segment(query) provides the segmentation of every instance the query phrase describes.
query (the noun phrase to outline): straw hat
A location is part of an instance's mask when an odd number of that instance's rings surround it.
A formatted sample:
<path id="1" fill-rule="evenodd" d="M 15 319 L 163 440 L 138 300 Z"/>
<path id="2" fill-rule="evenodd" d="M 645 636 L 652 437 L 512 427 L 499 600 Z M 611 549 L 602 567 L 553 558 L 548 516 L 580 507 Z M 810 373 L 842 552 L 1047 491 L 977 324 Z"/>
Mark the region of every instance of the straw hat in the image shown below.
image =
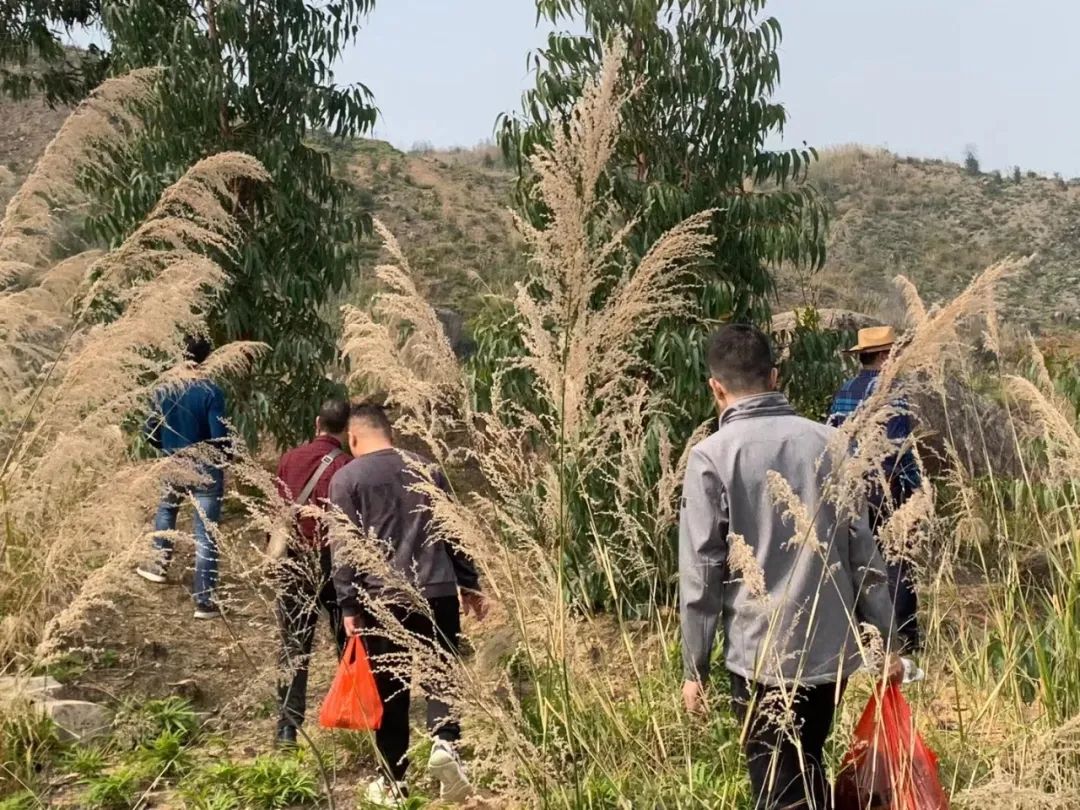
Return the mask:
<path id="1" fill-rule="evenodd" d="M 857 353 L 883 351 L 892 347 L 896 342 L 896 333 L 892 326 L 879 326 L 860 329 L 858 333 L 858 343 L 847 351 L 851 353 Z"/>

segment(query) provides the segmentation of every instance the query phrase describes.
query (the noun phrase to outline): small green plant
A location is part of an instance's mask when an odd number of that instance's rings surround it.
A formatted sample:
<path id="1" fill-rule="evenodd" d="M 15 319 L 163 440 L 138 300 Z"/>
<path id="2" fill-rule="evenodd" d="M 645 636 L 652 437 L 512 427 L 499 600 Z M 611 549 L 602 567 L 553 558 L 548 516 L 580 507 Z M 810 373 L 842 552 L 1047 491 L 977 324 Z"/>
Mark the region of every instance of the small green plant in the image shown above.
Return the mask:
<path id="1" fill-rule="evenodd" d="M 164 731 L 148 745 L 139 751 L 139 761 L 152 773 L 159 776 L 172 777 L 181 776 L 191 770 L 193 762 L 192 753 L 187 747 L 183 736 L 179 732 Z"/>
<path id="2" fill-rule="evenodd" d="M 156 725 L 160 732 L 174 734 L 183 741 L 188 741 L 195 735 L 199 726 L 199 720 L 189 700 L 175 697 L 171 697 L 164 699 L 151 701 L 145 705 L 145 713 Z"/>
<path id="3" fill-rule="evenodd" d="M 34 810 L 46 806 L 36 794 L 29 790 L 23 790 L 0 800 L 0 810 Z"/>
<path id="4" fill-rule="evenodd" d="M 240 795 L 248 807 L 272 810 L 298 804 L 312 803 L 320 797 L 316 778 L 297 757 L 286 758 L 262 755 L 243 770 L 239 781 Z"/>
<path id="5" fill-rule="evenodd" d="M 200 721 L 189 700 L 175 697 L 141 702 L 137 700 L 128 701 L 117 714 L 114 736 L 121 745 L 128 748 L 149 747 L 163 734 L 175 734 L 182 743 L 190 742 L 199 731 Z"/>
<path id="6" fill-rule="evenodd" d="M 85 781 L 86 789 L 78 806 L 91 810 L 129 810 L 135 806 L 144 775 L 136 768 L 129 766 L 124 766 L 107 775 L 101 775 Z"/>
<path id="7" fill-rule="evenodd" d="M 64 748 L 51 719 L 35 710 L 27 703 L 10 703 L 2 708 L 3 715 L 0 719 L 0 789 L 11 787 L 25 788 L 36 783 L 40 775 Z"/>
<path id="8" fill-rule="evenodd" d="M 100 748 L 78 746 L 69 750 L 63 758 L 63 765 L 65 769 L 85 779 L 89 779 L 99 776 L 105 769 L 107 762 L 105 754 Z"/>
<path id="9" fill-rule="evenodd" d="M 228 762 L 216 764 L 204 770 L 195 772 L 181 785 L 180 792 L 186 806 L 198 810 L 230 810 L 241 807 L 253 810 L 275 810 L 286 807 L 311 805 L 318 801 L 320 794 L 317 781 L 303 755 L 289 756 L 263 755 L 246 764 Z"/>
<path id="10" fill-rule="evenodd" d="M 68 652 L 59 656 L 46 665 L 34 666 L 30 671 L 35 675 L 48 675 L 63 683 L 75 680 L 86 671 L 86 662 L 83 656 L 76 652 Z"/>

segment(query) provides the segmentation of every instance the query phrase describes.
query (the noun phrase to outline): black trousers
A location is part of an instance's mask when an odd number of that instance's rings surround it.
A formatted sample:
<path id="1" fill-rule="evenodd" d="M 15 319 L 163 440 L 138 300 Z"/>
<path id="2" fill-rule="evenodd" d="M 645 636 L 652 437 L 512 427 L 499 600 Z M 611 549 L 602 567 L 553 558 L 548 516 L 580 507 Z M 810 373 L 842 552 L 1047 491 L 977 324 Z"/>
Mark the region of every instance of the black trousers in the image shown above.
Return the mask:
<path id="1" fill-rule="evenodd" d="M 901 559 L 886 562 L 888 585 L 893 605 L 896 637 L 892 642 L 892 650 L 898 653 L 915 653 L 921 649 L 921 635 L 917 617 L 918 599 L 910 563 Z M 887 494 L 878 489 L 871 492 L 869 498 L 869 513 L 871 528 L 876 538 L 880 529 L 895 510 L 911 496 L 911 490 L 895 477 L 890 483 L 891 492 Z"/>
<path id="2" fill-rule="evenodd" d="M 365 647 L 371 663 L 384 712 L 381 726 L 375 735 L 376 745 L 388 776 L 394 781 L 403 781 L 408 767 L 407 751 L 409 747 L 410 729 L 409 723 L 412 659 L 412 653 L 392 637 L 392 633 L 381 633 L 374 617 L 365 616 L 365 626 L 375 631 L 364 636 Z M 409 634 L 421 644 L 457 656 L 461 622 L 458 596 L 435 597 L 429 601 L 431 616 L 396 607 L 391 608 L 395 618 Z M 420 682 L 427 696 L 427 730 L 434 736 L 452 743 L 460 739 L 460 726 L 448 702 L 448 672 L 426 673 Z"/>
<path id="3" fill-rule="evenodd" d="M 306 711 L 308 672 L 317 623 L 321 613 L 326 612 L 336 643 L 339 658 L 343 652 L 346 640 L 343 624 L 331 575 L 331 560 L 329 548 L 303 555 L 290 552 L 289 563 L 278 585 L 276 608 L 281 640 L 279 668 L 282 675 L 278 685 L 280 707 L 279 726 L 299 727 L 303 723 Z"/>
<path id="4" fill-rule="evenodd" d="M 839 694 L 836 683 L 795 688 L 791 710 L 795 723 L 782 726 L 774 719 L 778 710 L 784 711 L 792 692 L 765 686 L 730 672 L 733 711 L 743 729 L 743 747 L 747 758 L 754 810 L 826 810 L 830 808 L 830 791 L 823 765 L 824 747 L 832 726 L 837 701 L 846 684 L 840 684 Z"/>

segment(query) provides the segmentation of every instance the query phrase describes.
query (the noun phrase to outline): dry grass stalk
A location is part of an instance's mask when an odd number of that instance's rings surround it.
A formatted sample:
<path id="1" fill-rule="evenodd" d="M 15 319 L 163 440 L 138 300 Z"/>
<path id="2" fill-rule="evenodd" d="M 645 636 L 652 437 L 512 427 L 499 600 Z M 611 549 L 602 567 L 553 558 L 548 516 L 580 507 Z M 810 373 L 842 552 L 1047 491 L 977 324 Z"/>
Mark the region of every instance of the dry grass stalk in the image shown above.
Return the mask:
<path id="1" fill-rule="evenodd" d="M 0 542 L 0 600 L 5 616 L 0 639 L 0 661 L 36 648 L 38 656 L 50 656 L 93 610 L 107 606 L 137 557 L 146 552 L 145 517 L 158 498 L 162 480 L 193 480 L 201 459 L 175 457 L 167 461 L 143 462 L 132 460 L 130 431 L 122 427 L 135 415 L 145 413 L 153 389 L 246 368 L 259 347 L 247 344 L 224 345 L 198 370 L 182 360 L 185 335 L 205 330 L 205 314 L 229 279 L 207 254 L 235 251 L 241 234 L 231 215 L 240 182 L 264 182 L 268 176 L 258 163 L 245 155 L 224 154 L 203 160 L 168 190 L 145 222 L 119 248 L 106 254 L 83 254 L 45 271 L 36 287 L 0 294 L 0 326 L 6 336 L 0 366 L 13 371 L 5 382 L 0 419 L 0 448 L 4 452 L 2 522 L 8 527 Z M 48 189 L 60 156 L 78 154 L 77 135 L 93 139 L 102 133 L 93 125 L 106 103 L 117 101 L 125 84 L 106 89 L 64 129 L 8 212 L 14 217 L 8 233 L 15 240 L 37 195 Z M 87 316 L 106 299 L 120 314 L 99 324 Z M 152 73 L 132 77 L 129 81 L 148 86 Z M 117 117 L 109 126 L 133 126 L 133 122 Z M 84 287 L 84 280 L 96 275 L 96 283 Z M 78 309 L 69 303 L 81 294 Z"/>
<path id="2" fill-rule="evenodd" d="M 523 358 L 508 358 L 505 370 L 524 366 L 536 375 L 538 408 L 505 401 L 496 382 L 491 413 L 471 414 L 467 388 L 429 305 L 419 297 L 401 249 L 383 234 L 393 266 L 380 268 L 380 277 L 390 290 L 376 298 L 370 314 L 347 309 L 344 351 L 353 361 L 358 383 L 383 388 L 402 414 L 395 427 L 432 443 L 454 434 L 469 438 L 471 456 L 485 476 L 485 492 L 473 493 L 468 507 L 427 484 L 441 536 L 460 545 L 481 564 L 486 585 L 496 604 L 494 638 L 514 637 L 530 667 L 566 667 L 582 673 L 592 666 L 564 604 L 563 563 L 557 550 L 567 532 L 567 488 L 579 486 L 580 474 L 611 458 L 612 503 L 596 505 L 592 518 L 613 520 L 618 541 L 598 543 L 594 551 L 599 567 L 613 583 L 620 570 L 642 564 L 644 550 L 662 540 L 674 519 L 673 501 L 685 456 L 677 460 L 669 441 L 660 441 L 663 472 L 655 520 L 640 524 L 622 504 L 642 496 L 640 472 L 646 429 L 660 404 L 629 373 L 642 365 L 636 347 L 661 318 L 684 311 L 687 303 L 677 278 L 683 267 L 706 251 L 709 214 L 696 216 L 660 239 L 636 267 L 624 274 L 600 308 L 592 300 L 615 266 L 623 265 L 626 225 L 615 225 L 614 210 L 595 190 L 611 158 L 624 96 L 617 92 L 621 45 L 607 52 L 600 80 L 588 84 L 566 128 L 557 134 L 552 148 L 534 158 L 538 187 L 551 216 L 542 231 L 521 224 L 535 272 L 529 282 L 519 285 L 515 304 L 525 348 Z M 555 785 L 559 782 L 558 750 L 572 751 L 575 740 L 539 752 L 523 733 L 519 705 L 492 700 L 480 689 L 464 689 L 467 715 L 501 741 L 499 759 L 482 767 L 517 791 L 524 780 Z M 458 676 L 473 685 L 500 682 L 506 675 L 467 668 Z M 566 707 L 546 707 L 571 727 L 574 708 L 585 696 L 574 694 Z M 610 684 L 595 682 L 595 699 L 611 702 Z M 530 762 L 531 772 L 508 777 L 522 760 Z M 479 659 L 492 660 L 481 646 Z"/>
<path id="3" fill-rule="evenodd" d="M 77 184 L 78 173 L 89 161 L 108 162 L 110 151 L 122 147 L 142 126 L 139 110 L 152 95 L 160 69 L 144 68 L 106 81 L 89 95 L 67 119 L 49 145 L 31 173 L 8 203 L 0 229 L 0 287 L 18 277 L 29 284 L 50 260 L 57 245 L 58 214 L 86 201 Z"/>

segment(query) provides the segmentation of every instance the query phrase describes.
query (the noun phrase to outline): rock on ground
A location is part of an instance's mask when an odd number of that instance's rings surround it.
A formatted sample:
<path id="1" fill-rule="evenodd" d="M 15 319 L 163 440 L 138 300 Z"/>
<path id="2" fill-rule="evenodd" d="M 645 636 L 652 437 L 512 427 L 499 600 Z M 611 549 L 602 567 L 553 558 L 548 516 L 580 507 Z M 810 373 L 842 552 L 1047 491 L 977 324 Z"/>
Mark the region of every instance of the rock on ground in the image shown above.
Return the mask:
<path id="1" fill-rule="evenodd" d="M 113 716 L 111 710 L 102 705 L 86 701 L 47 699 L 42 701 L 35 701 L 34 705 L 54 722 L 62 739 L 71 742 L 82 742 L 108 733 L 111 727 Z"/>

